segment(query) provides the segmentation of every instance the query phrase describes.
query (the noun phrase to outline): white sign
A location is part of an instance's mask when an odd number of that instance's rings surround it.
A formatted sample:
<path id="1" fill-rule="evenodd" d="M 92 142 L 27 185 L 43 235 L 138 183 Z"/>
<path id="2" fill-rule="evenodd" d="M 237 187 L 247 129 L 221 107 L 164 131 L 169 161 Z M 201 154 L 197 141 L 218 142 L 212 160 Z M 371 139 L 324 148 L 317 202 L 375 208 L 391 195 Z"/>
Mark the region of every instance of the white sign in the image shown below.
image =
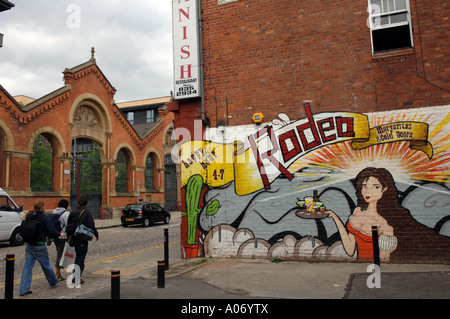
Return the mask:
<path id="1" fill-rule="evenodd" d="M 201 96 L 200 75 L 199 43 L 198 24 L 198 0 L 172 0 L 172 9 L 174 64 L 174 95 L 175 99 L 183 99 Z"/>

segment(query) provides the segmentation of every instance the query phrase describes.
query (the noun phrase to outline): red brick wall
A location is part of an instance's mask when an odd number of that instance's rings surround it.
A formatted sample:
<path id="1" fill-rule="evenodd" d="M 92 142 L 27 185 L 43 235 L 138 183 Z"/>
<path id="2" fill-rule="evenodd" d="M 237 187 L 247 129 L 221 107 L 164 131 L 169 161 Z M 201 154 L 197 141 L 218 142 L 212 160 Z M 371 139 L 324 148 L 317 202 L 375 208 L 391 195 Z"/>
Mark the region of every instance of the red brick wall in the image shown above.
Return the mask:
<path id="1" fill-rule="evenodd" d="M 291 1 L 248 1 L 243 0 L 218 6 L 217 1 L 202 1 L 204 75 L 206 116 L 215 124 L 220 120 L 227 120 L 230 125 L 251 123 L 251 115 L 261 110 L 267 118 L 272 118 L 281 110 L 292 116 L 301 114 L 302 101 L 311 99 L 314 107 L 323 110 L 377 111 L 446 104 L 450 101 L 449 88 L 450 70 L 448 66 L 450 53 L 449 38 L 450 22 L 446 16 L 449 10 L 446 1 L 411 1 L 414 42 L 414 51 L 410 54 L 378 59 L 372 58 L 370 32 L 366 24 L 367 15 L 367 1 L 342 1 L 333 5 L 326 1 L 305 2 Z"/>
<path id="2" fill-rule="evenodd" d="M 85 104 L 94 105 L 100 122 L 93 130 L 87 129 L 85 134 L 80 130 L 77 137 L 94 138 L 100 146 L 102 165 L 102 208 L 122 207 L 137 199 L 137 181 L 141 181 L 140 194 L 144 199 L 164 203 L 164 172 L 160 170 L 155 178 L 155 186 L 159 188 L 157 192 L 144 190 L 145 157 L 150 151 L 158 154 L 159 162 L 155 163 L 157 168 L 164 168 L 164 155 L 163 143 L 166 130 L 172 123 L 174 114 L 164 109 L 159 111 L 159 115 L 164 121 L 149 134 L 143 138 L 139 137 L 114 103 L 115 90 L 95 63 L 88 63 L 63 73 L 67 90 L 59 93 L 31 108 L 18 105 L 4 87 L 0 91 L 0 131 L 2 138 L 3 157 L 0 162 L 2 173 L 0 184 L 13 198 L 19 204 L 23 204 L 25 210 L 32 209 L 34 201 L 39 198 L 44 200 L 47 209 L 54 209 L 61 198 L 70 198 L 70 175 L 63 174 L 61 182 L 61 168 L 59 162 L 63 162 L 62 171 L 71 169 L 71 145 L 75 128 L 69 126 L 70 118 L 77 107 Z M 34 139 L 41 133 L 46 134 L 51 143 L 55 153 L 53 169 L 53 191 L 37 193 L 30 189 L 30 158 Z M 128 176 L 129 181 L 128 194 L 119 196 L 115 195 L 115 172 L 113 164 L 116 159 L 115 153 L 124 146 L 130 155 L 130 160 Z M 9 173 L 9 180 L 6 180 L 7 156 L 10 156 Z M 134 181 L 131 170 L 135 170 Z M 108 171 L 110 176 L 109 183 L 107 179 Z M 100 127 L 100 133 L 94 131 Z"/>
<path id="3" fill-rule="evenodd" d="M 189 165 L 181 165 L 182 207 L 181 245 L 183 257 L 208 256 L 308 258 L 355 260 L 371 259 L 373 251 L 365 255 L 366 247 L 361 244 L 349 246 L 345 242 L 349 218 L 365 210 L 364 200 L 356 199 L 355 181 L 359 173 L 371 171 L 372 166 L 388 172 L 381 185 L 389 185 L 391 203 L 378 201 L 376 212 L 388 221 L 379 228 L 389 228 L 381 242 L 383 249 L 381 258 L 383 262 L 449 262 L 450 235 L 447 229 L 450 216 L 445 208 L 448 191 L 449 131 L 450 81 L 449 7 L 446 1 L 410 0 L 414 48 L 372 55 L 370 30 L 367 24 L 367 1 L 268 1 L 239 0 L 218 6 L 217 1 L 202 1 L 204 101 L 205 117 L 210 120 L 203 143 L 187 143 L 182 157 Z M 371 128 L 374 144 L 361 149 L 349 142 L 336 141 L 326 146 L 323 135 L 318 146 L 301 154 L 298 130 L 304 130 L 308 124 L 320 120 L 330 124 L 326 135 L 336 128 L 329 120 L 333 114 L 339 117 L 364 117 L 364 121 L 351 127 L 356 135 Z M 321 231 L 309 226 L 308 222 L 298 218 L 297 201 L 312 195 L 314 189 L 325 202 L 326 208 L 337 213 L 333 220 L 324 217 Z M 194 135 L 194 120 L 201 119 L 201 101 L 192 99 L 175 101 L 169 109 L 175 113 L 176 128 L 187 128 Z M 218 153 L 230 152 L 231 137 L 248 144 L 237 153 L 248 153 L 250 159 L 258 158 L 259 163 L 221 162 L 208 156 L 212 150 Z M 429 150 L 420 152 L 396 137 L 421 131 L 425 134 Z M 265 118 L 263 126 L 252 125 L 252 115 L 261 111 Z M 270 122 L 284 112 L 290 118 L 282 125 Z M 261 185 L 266 175 L 263 169 L 280 175 Z M 407 130 L 400 132 L 388 131 L 392 122 Z M 289 162 L 284 156 L 290 151 L 299 155 Z M 257 145 L 248 145 L 252 138 L 263 145 L 261 153 Z M 291 144 L 283 144 L 274 136 L 284 136 Z M 303 106 L 308 102 L 313 112 L 307 115 Z M 217 129 L 219 121 L 225 121 L 226 126 L 222 131 Z M 407 128 L 417 124 L 423 128 L 416 130 Z M 334 233 L 342 221 L 339 234 Z M 411 121 L 404 127 L 402 121 Z"/>

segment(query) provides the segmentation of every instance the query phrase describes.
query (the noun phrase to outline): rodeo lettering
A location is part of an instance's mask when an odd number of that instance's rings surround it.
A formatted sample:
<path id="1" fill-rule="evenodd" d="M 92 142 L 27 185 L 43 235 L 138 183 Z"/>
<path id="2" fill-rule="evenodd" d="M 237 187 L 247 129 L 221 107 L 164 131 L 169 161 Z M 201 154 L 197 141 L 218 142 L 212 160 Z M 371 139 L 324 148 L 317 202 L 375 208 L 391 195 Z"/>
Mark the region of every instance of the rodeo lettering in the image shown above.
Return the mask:
<path id="1" fill-rule="evenodd" d="M 338 116 L 325 118 L 317 121 L 314 118 L 309 104 L 305 104 L 304 107 L 307 117 L 307 121 L 299 125 L 295 125 L 290 129 L 281 133 L 277 134 L 270 125 L 263 128 L 254 134 L 250 135 L 248 138 L 255 157 L 257 166 L 263 183 L 266 190 L 270 189 L 270 182 L 262 160 L 266 159 L 283 174 L 289 181 L 293 179 L 293 175 L 288 171 L 286 163 L 294 160 L 312 150 L 340 139 L 341 138 L 351 138 L 355 136 L 354 125 L 354 118 Z M 269 149 L 261 153 L 257 142 L 268 137 L 270 142 Z"/>

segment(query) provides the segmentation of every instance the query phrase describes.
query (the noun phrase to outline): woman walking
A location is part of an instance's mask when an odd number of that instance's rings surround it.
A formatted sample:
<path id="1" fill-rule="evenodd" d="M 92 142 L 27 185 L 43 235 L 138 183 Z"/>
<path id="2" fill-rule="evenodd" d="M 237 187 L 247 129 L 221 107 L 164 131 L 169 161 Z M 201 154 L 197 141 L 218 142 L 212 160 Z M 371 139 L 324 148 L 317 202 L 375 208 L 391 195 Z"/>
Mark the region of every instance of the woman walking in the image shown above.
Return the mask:
<path id="1" fill-rule="evenodd" d="M 75 259 L 75 264 L 79 266 L 80 270 L 80 276 L 81 276 L 85 267 L 85 260 L 88 250 L 88 241 L 79 237 L 75 236 L 75 231 L 78 225 L 83 225 L 91 229 L 94 233 L 96 240 L 99 240 L 99 235 L 97 230 L 95 227 L 95 223 L 90 211 L 86 207 L 88 201 L 85 196 L 81 196 L 78 200 L 78 204 L 79 206 L 76 210 L 71 212 L 69 216 L 68 221 L 67 233 L 69 237 L 69 244 L 73 245 L 75 249 L 76 254 Z M 84 282 L 80 277 L 80 283 Z"/>

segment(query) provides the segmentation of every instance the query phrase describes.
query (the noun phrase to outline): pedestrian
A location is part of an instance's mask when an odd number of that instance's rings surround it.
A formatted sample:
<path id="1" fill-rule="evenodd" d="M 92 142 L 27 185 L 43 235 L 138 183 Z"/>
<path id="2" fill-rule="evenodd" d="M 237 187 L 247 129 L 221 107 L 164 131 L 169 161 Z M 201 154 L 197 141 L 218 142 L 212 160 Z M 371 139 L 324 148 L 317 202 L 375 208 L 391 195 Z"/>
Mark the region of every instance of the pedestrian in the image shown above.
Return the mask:
<path id="1" fill-rule="evenodd" d="M 80 238 L 75 235 L 75 231 L 77 226 L 81 224 L 89 228 L 93 231 L 97 241 L 99 240 L 99 235 L 97 230 L 95 227 L 95 223 L 90 211 L 86 207 L 88 201 L 85 196 L 79 196 L 78 203 L 79 207 L 74 211 L 70 213 L 68 220 L 67 234 L 69 238 L 69 244 L 73 245 L 75 249 L 75 263 L 80 269 L 80 277 L 84 271 L 85 266 L 84 262 L 88 251 L 88 241 L 84 239 Z M 85 282 L 80 278 L 80 283 Z"/>
<path id="2" fill-rule="evenodd" d="M 52 237 L 65 236 L 65 234 L 56 230 L 49 217 L 44 214 L 44 201 L 38 200 L 34 205 L 34 210 L 27 213 L 24 219 L 40 219 L 40 221 L 36 227 L 38 235 L 36 242 L 27 242 L 25 250 L 25 262 L 23 268 L 19 292 L 20 296 L 24 296 L 33 293 L 30 289 L 32 278 L 32 271 L 35 261 L 37 260 L 41 266 L 50 287 L 55 287 L 58 282 L 58 280 L 54 272 L 50 263 L 47 248 L 45 244 L 46 238 L 47 236 Z"/>
<path id="3" fill-rule="evenodd" d="M 68 224 L 68 218 L 70 213 L 67 209 L 70 203 L 65 199 L 59 200 L 58 207 L 53 211 L 53 215 L 58 218 L 59 228 L 64 233 L 66 232 L 66 228 Z M 67 241 L 67 237 L 59 237 L 53 239 L 56 249 L 57 254 L 55 264 L 55 274 L 59 281 L 65 280 L 61 275 L 61 271 L 60 262 L 64 249 L 66 241 Z"/>

